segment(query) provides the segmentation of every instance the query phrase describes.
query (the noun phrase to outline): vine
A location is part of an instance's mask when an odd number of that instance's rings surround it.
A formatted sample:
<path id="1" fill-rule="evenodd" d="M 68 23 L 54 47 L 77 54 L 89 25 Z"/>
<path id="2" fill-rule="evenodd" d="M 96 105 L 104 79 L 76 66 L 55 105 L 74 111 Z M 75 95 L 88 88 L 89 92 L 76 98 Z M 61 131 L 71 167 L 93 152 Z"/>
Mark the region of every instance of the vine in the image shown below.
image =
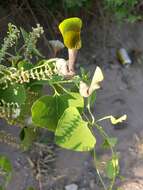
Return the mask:
<path id="1" fill-rule="evenodd" d="M 82 68 L 80 74 L 76 74 L 75 67 L 75 63 L 78 51 L 81 47 L 81 39 L 80 35 L 82 24 L 81 18 L 69 18 L 60 23 L 59 29 L 63 37 L 64 43 L 68 50 L 69 56 L 69 61 L 60 58 L 42 59 L 38 52 L 38 61 L 33 62 L 32 57 L 37 57 L 37 53 L 31 49 L 36 49 L 37 40 L 43 32 L 42 26 L 37 25 L 37 29 L 33 29 L 29 34 L 22 29 L 16 34 L 14 29 L 11 34 L 14 33 L 14 40 L 19 39 L 20 34 L 24 36 L 24 43 L 22 47 L 16 51 L 16 55 L 11 56 L 10 67 L 6 66 L 6 59 L 3 59 L 3 65 L 0 66 L 0 117 L 7 120 L 11 124 L 16 124 L 21 127 L 20 137 L 21 143 L 17 146 L 26 150 L 30 148 L 32 144 L 37 138 L 38 128 L 44 128 L 54 133 L 55 137 L 55 143 L 62 148 L 80 152 L 89 151 L 93 153 L 94 162 L 96 170 L 102 185 L 105 190 L 112 190 L 116 178 L 119 174 L 119 158 L 114 149 L 117 142 L 116 138 L 109 137 L 100 124 L 101 120 L 110 119 L 111 123 L 114 125 L 127 119 L 126 114 L 120 118 L 115 118 L 112 116 L 106 116 L 98 120 L 97 121 L 90 108 L 95 104 L 96 96 L 96 90 L 98 90 L 104 78 L 102 71 L 99 66 L 97 67 L 91 80 L 87 73 Z M 96 154 L 95 150 L 96 142 L 96 135 L 93 128 L 96 128 L 103 139 L 103 146 L 111 150 L 111 158 L 107 163 L 106 169 L 107 177 L 112 181 L 107 188 L 96 165 Z M 12 138 L 11 134 L 6 135 L 2 130 L 0 133 L 0 141 L 9 144 L 15 145 L 15 138 Z M 6 157 L 1 156 L 0 159 L 0 168 L 10 174 L 12 169 L 6 170 L 6 165 L 10 164 Z M 42 88 L 47 85 L 53 88 L 52 95 L 42 93 Z M 7 43 L 7 48 L 2 48 L 6 45 L 2 45 L 1 51 L 3 55 L 2 58 L 7 55 L 8 46 L 14 45 L 16 43 Z M 5 165 L 1 165 L 3 159 L 6 163 Z M 7 183 L 3 185 L 3 189 L 6 189 Z M 19 31 L 15 25 L 11 27 Z M 41 187 L 41 182 L 38 183 Z"/>

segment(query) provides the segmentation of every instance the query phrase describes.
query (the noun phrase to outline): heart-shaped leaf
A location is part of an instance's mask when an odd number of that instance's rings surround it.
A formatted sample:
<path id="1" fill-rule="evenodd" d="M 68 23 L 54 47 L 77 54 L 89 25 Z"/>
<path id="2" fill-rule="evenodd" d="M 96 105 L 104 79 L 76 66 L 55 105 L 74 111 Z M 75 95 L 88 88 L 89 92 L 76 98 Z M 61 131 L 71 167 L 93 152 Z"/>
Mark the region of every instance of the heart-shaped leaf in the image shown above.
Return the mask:
<path id="1" fill-rule="evenodd" d="M 49 129 L 51 131 L 55 131 L 58 121 L 63 113 L 65 109 L 71 106 L 77 107 L 80 111 L 82 110 L 84 105 L 84 101 L 82 97 L 77 93 L 72 93 L 68 94 L 59 95 L 51 96 L 44 96 L 40 98 L 35 102 L 34 103 L 32 107 L 32 120 L 34 124 L 40 127 L 44 127 Z"/>
<path id="2" fill-rule="evenodd" d="M 76 151 L 89 151 L 95 147 L 96 141 L 95 137 L 93 136 L 87 125 L 87 122 L 83 121 L 78 110 L 74 107 L 70 107 L 66 109 L 59 121 L 58 124 L 55 134 L 55 138 L 56 144 L 63 148 L 70 149 Z"/>

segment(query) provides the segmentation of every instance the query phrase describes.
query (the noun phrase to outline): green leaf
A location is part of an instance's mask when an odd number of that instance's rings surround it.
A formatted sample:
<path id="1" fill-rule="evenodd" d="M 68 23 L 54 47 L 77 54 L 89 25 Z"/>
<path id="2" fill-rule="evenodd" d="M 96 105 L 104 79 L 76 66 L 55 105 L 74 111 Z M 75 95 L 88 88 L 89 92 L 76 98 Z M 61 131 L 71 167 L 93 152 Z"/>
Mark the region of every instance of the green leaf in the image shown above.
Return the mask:
<path id="1" fill-rule="evenodd" d="M 70 92 L 69 94 L 63 95 L 63 100 L 68 102 L 68 106 L 71 107 L 69 106 L 76 107 L 81 113 L 83 111 L 84 105 L 84 100 L 82 96 L 78 93 Z"/>
<path id="2" fill-rule="evenodd" d="M 117 155 L 116 157 L 115 155 L 112 159 L 107 162 L 106 171 L 107 176 L 109 179 L 113 179 L 115 177 L 119 174 L 119 163 Z"/>
<path id="3" fill-rule="evenodd" d="M 50 96 L 44 96 L 40 98 L 35 102 L 34 103 L 32 107 L 32 120 L 34 124 L 40 127 L 44 127 L 49 129 L 51 131 L 55 131 L 58 121 L 63 113 L 65 109 L 71 106 L 77 107 L 81 112 L 84 106 L 84 101 L 82 97 L 81 97 L 79 93 L 70 93 L 69 94 Z"/>
<path id="4" fill-rule="evenodd" d="M 55 138 L 56 144 L 63 148 L 70 149 L 76 151 L 89 151 L 95 147 L 96 141 L 95 137 L 93 136 L 87 125 L 87 122 L 83 121 L 78 110 L 74 107 L 70 107 L 66 109 L 59 121 L 58 124 L 55 134 Z"/>
<path id="5" fill-rule="evenodd" d="M 32 187 L 28 187 L 28 189 L 26 190 L 36 190 L 36 189 Z"/>
<path id="6" fill-rule="evenodd" d="M 85 83 L 89 83 L 89 72 L 88 72 L 82 67 L 80 67 L 81 77 L 83 82 L 84 81 Z"/>
<path id="7" fill-rule="evenodd" d="M 22 34 L 22 36 L 25 42 L 26 42 L 26 41 L 29 36 L 28 32 L 27 32 L 22 28 L 20 28 L 20 30 Z"/>
<path id="8" fill-rule="evenodd" d="M 18 103 L 20 105 L 24 103 L 26 99 L 26 93 L 23 85 L 21 84 L 13 84 L 15 85 L 11 85 L 7 88 L 5 90 L 1 89 L 0 90 L 0 99 L 2 99 L 8 103 L 15 102 L 13 103 Z"/>
<path id="9" fill-rule="evenodd" d="M 29 85 L 29 87 L 30 91 L 40 94 L 42 94 L 43 87 L 44 86 L 39 84 L 38 86 L 38 84 L 36 85 L 37 84 L 33 85 Z"/>
<path id="10" fill-rule="evenodd" d="M 53 84 L 51 83 L 56 83 L 63 80 L 65 78 L 63 76 L 57 75 L 52 75 L 52 76 L 49 80 L 50 83 Z"/>
<path id="11" fill-rule="evenodd" d="M 0 155 L 0 168 L 7 173 L 11 173 L 12 171 L 12 166 L 10 161 L 6 156 L 2 155 Z"/>
<path id="12" fill-rule="evenodd" d="M 88 103 L 90 106 L 90 107 L 94 106 L 96 99 L 96 92 L 94 91 L 88 98 Z"/>
<path id="13" fill-rule="evenodd" d="M 103 144 L 103 148 L 107 149 L 112 147 L 113 148 L 117 143 L 117 138 L 108 138 L 107 140 L 106 138 Z"/>
<path id="14" fill-rule="evenodd" d="M 59 97 L 57 96 L 51 97 L 53 96 L 43 96 L 34 103 L 32 107 L 32 120 L 34 124 L 40 127 L 44 127 L 49 129 L 51 131 L 55 131 L 55 129 L 57 125 L 58 120 L 60 117 L 65 108 L 64 102 L 60 101 Z"/>
<path id="15" fill-rule="evenodd" d="M 18 69 L 22 68 L 23 66 L 24 70 L 29 70 L 33 68 L 33 65 L 30 63 L 24 60 L 19 62 L 18 63 Z"/>
<path id="16" fill-rule="evenodd" d="M 38 56 L 42 58 L 44 58 L 44 57 L 40 52 L 38 49 L 34 48 L 32 50 L 33 54 Z"/>
<path id="17" fill-rule="evenodd" d="M 19 137 L 20 135 L 21 145 L 24 150 L 28 150 L 31 146 L 33 142 L 34 142 L 37 137 L 37 133 L 34 128 L 28 127 L 24 127 L 21 131 Z"/>
<path id="18" fill-rule="evenodd" d="M 0 185 L 0 190 L 5 190 L 3 186 Z"/>

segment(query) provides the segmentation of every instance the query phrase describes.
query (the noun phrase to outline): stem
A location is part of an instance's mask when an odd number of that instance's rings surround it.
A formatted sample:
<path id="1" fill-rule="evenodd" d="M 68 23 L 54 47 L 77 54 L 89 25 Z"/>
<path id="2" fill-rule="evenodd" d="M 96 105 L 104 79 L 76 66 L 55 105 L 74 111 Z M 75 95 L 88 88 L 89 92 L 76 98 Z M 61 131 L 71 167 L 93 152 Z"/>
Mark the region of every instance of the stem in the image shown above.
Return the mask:
<path id="1" fill-rule="evenodd" d="M 65 84 L 69 83 L 73 83 L 73 81 L 71 80 L 64 81 L 66 80 L 62 81 L 59 81 L 51 83 L 54 84 L 64 84 L 65 82 Z"/>
<path id="2" fill-rule="evenodd" d="M 103 180 L 97 167 L 96 160 L 96 156 L 95 147 L 93 151 L 93 156 L 94 164 L 97 174 L 102 185 L 104 189 L 105 190 L 107 190 L 106 186 Z M 91 121 L 89 119 L 83 111 L 83 114 L 86 119 L 90 125 L 91 126 L 90 129 L 93 135 L 94 135 L 93 129 L 93 125 Z M 88 113 L 91 113 L 93 119 L 93 116 L 94 118 L 93 114 L 92 114 L 90 109 L 89 110 L 90 112 Z M 88 107 L 90 108 L 90 106 Z"/>
<path id="3" fill-rule="evenodd" d="M 108 135 L 103 129 L 101 126 L 96 123 L 95 124 L 96 128 L 98 129 L 102 137 L 106 139 L 108 141 L 109 136 Z M 116 175 L 115 175 L 112 180 L 110 184 L 110 186 L 108 190 L 112 190 L 113 188 L 113 186 L 115 182 Z M 111 152 L 112 156 L 116 155 L 116 154 L 113 149 L 113 148 L 110 144 L 111 143 L 108 143 L 110 147 Z"/>
<path id="4" fill-rule="evenodd" d="M 91 127 L 90 128 L 90 129 L 92 133 L 93 134 L 94 134 L 93 131 L 93 126 L 95 126 L 98 130 L 103 138 L 104 139 L 106 139 L 108 141 L 109 136 L 108 135 L 103 129 L 102 127 L 95 122 L 95 119 L 92 113 L 90 108 L 90 104 L 88 102 L 87 108 L 92 119 L 92 121 L 90 121 L 88 117 L 87 117 L 85 113 L 83 113 L 84 116 L 88 122 Z M 107 190 L 106 186 L 102 178 L 98 169 L 97 168 L 96 160 L 95 147 L 94 150 L 94 156 L 93 156 L 95 167 L 96 170 L 100 181 L 104 189 L 105 190 Z M 113 186 L 115 182 L 116 175 L 115 175 L 112 180 L 108 189 L 108 190 L 112 190 L 113 188 Z M 114 151 L 112 145 L 111 147 L 110 143 L 108 143 L 110 147 L 111 153 L 112 155 L 116 155 Z"/>
<path id="5" fill-rule="evenodd" d="M 102 127 L 95 122 L 94 126 L 95 124 L 95 126 L 99 131 L 101 135 L 104 139 L 107 139 L 107 142 L 109 137 L 108 135 L 103 129 Z M 115 155 L 114 151 L 111 145 L 110 146 L 110 142 L 109 144 L 111 151 L 112 154 Z"/>
<path id="6" fill-rule="evenodd" d="M 87 105 L 87 109 L 91 117 L 91 121 L 92 127 L 94 125 L 95 121 L 94 115 L 92 114 L 90 106 L 90 98 L 88 98 L 87 101 L 88 101 Z"/>
<path id="7" fill-rule="evenodd" d="M 106 186 L 103 180 L 97 167 L 96 160 L 96 154 L 95 149 L 94 147 L 93 154 L 93 158 L 96 170 L 97 173 L 100 181 L 104 189 L 105 190 L 107 190 Z"/>
<path id="8" fill-rule="evenodd" d="M 65 89 L 62 85 L 58 84 L 57 84 L 62 90 L 68 94 L 70 94 L 70 92 Z"/>
<path id="9" fill-rule="evenodd" d="M 75 69 L 74 66 L 75 68 L 75 63 L 77 56 L 77 54 L 78 50 L 74 49 L 68 49 L 69 62 L 68 65 L 69 71 L 73 71 L 74 73 Z"/>
<path id="10" fill-rule="evenodd" d="M 112 190 L 115 182 L 115 177 L 114 177 L 111 182 L 109 189 L 110 190 Z"/>
<path id="11" fill-rule="evenodd" d="M 91 124 L 94 125 L 95 121 L 95 120 L 94 116 L 91 111 L 90 104 L 88 102 L 87 108 L 89 113 L 91 117 Z"/>
<path id="12" fill-rule="evenodd" d="M 54 85 L 51 84 L 52 88 L 54 89 L 55 95 L 59 95 L 59 94 Z"/>
<path id="13" fill-rule="evenodd" d="M 8 52 L 5 53 L 5 54 L 11 57 L 14 57 L 14 55 Z"/>
<path id="14" fill-rule="evenodd" d="M 41 175 L 41 171 L 40 167 L 39 160 L 37 162 L 38 176 L 39 190 L 40 190 L 44 189 L 42 188 Z"/>

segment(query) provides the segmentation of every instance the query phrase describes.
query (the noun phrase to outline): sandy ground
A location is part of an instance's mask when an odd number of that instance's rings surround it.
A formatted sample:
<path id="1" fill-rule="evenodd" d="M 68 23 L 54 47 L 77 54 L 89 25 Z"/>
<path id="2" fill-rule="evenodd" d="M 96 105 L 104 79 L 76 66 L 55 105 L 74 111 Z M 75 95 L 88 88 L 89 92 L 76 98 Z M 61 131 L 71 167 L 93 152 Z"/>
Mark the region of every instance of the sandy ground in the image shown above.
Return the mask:
<path id="1" fill-rule="evenodd" d="M 105 79 L 102 85 L 102 89 L 97 92 L 97 99 L 95 107 L 93 109 L 96 119 L 106 115 L 118 115 L 126 113 L 128 116 L 128 120 L 123 129 L 116 129 L 107 121 L 102 123 L 105 129 L 110 135 L 118 138 L 117 150 L 120 154 L 121 159 L 120 164 L 121 169 L 120 172 L 126 179 L 122 182 L 117 179 L 117 186 L 122 188 L 122 190 L 143 190 L 143 130 L 143 49 L 143 31 L 142 33 L 143 23 L 139 23 L 132 25 L 125 25 L 121 27 L 114 24 L 108 23 L 108 25 L 100 24 L 95 20 L 90 26 L 84 30 L 83 47 L 79 55 L 78 63 L 92 72 L 97 67 L 95 66 L 100 65 L 104 71 Z M 102 190 L 102 188 L 98 186 L 98 180 L 92 162 L 91 154 L 79 153 L 75 153 L 71 151 L 64 150 L 54 147 L 56 154 L 55 159 L 50 167 L 45 169 L 46 173 L 45 174 L 46 178 L 44 181 L 42 190 L 64 190 L 64 186 L 72 183 L 76 183 L 80 190 Z M 32 170 L 27 159 L 27 158 L 30 153 L 21 153 L 14 148 L 12 149 L 6 145 L 0 144 L 0 153 L 3 153 L 9 156 L 13 162 L 14 168 L 13 180 L 7 190 L 26 190 L 28 185 L 36 185 L 38 190 L 38 180 L 36 181 L 32 174 L 33 168 Z M 135 50 L 135 61 L 129 68 L 125 68 L 117 62 L 116 51 L 121 46 L 126 48 L 129 50 Z M 96 139 L 99 139 L 97 146 L 97 152 L 101 159 L 108 157 L 108 153 L 103 153 L 100 148 L 100 140 L 98 134 Z M 47 156 L 45 147 L 45 155 L 40 157 L 44 159 Z M 3 122 L 1 128 L 5 128 Z M 13 131 L 10 127 L 8 130 Z M 17 129 L 14 133 L 18 133 Z M 36 149 L 37 152 L 41 153 Z"/>

